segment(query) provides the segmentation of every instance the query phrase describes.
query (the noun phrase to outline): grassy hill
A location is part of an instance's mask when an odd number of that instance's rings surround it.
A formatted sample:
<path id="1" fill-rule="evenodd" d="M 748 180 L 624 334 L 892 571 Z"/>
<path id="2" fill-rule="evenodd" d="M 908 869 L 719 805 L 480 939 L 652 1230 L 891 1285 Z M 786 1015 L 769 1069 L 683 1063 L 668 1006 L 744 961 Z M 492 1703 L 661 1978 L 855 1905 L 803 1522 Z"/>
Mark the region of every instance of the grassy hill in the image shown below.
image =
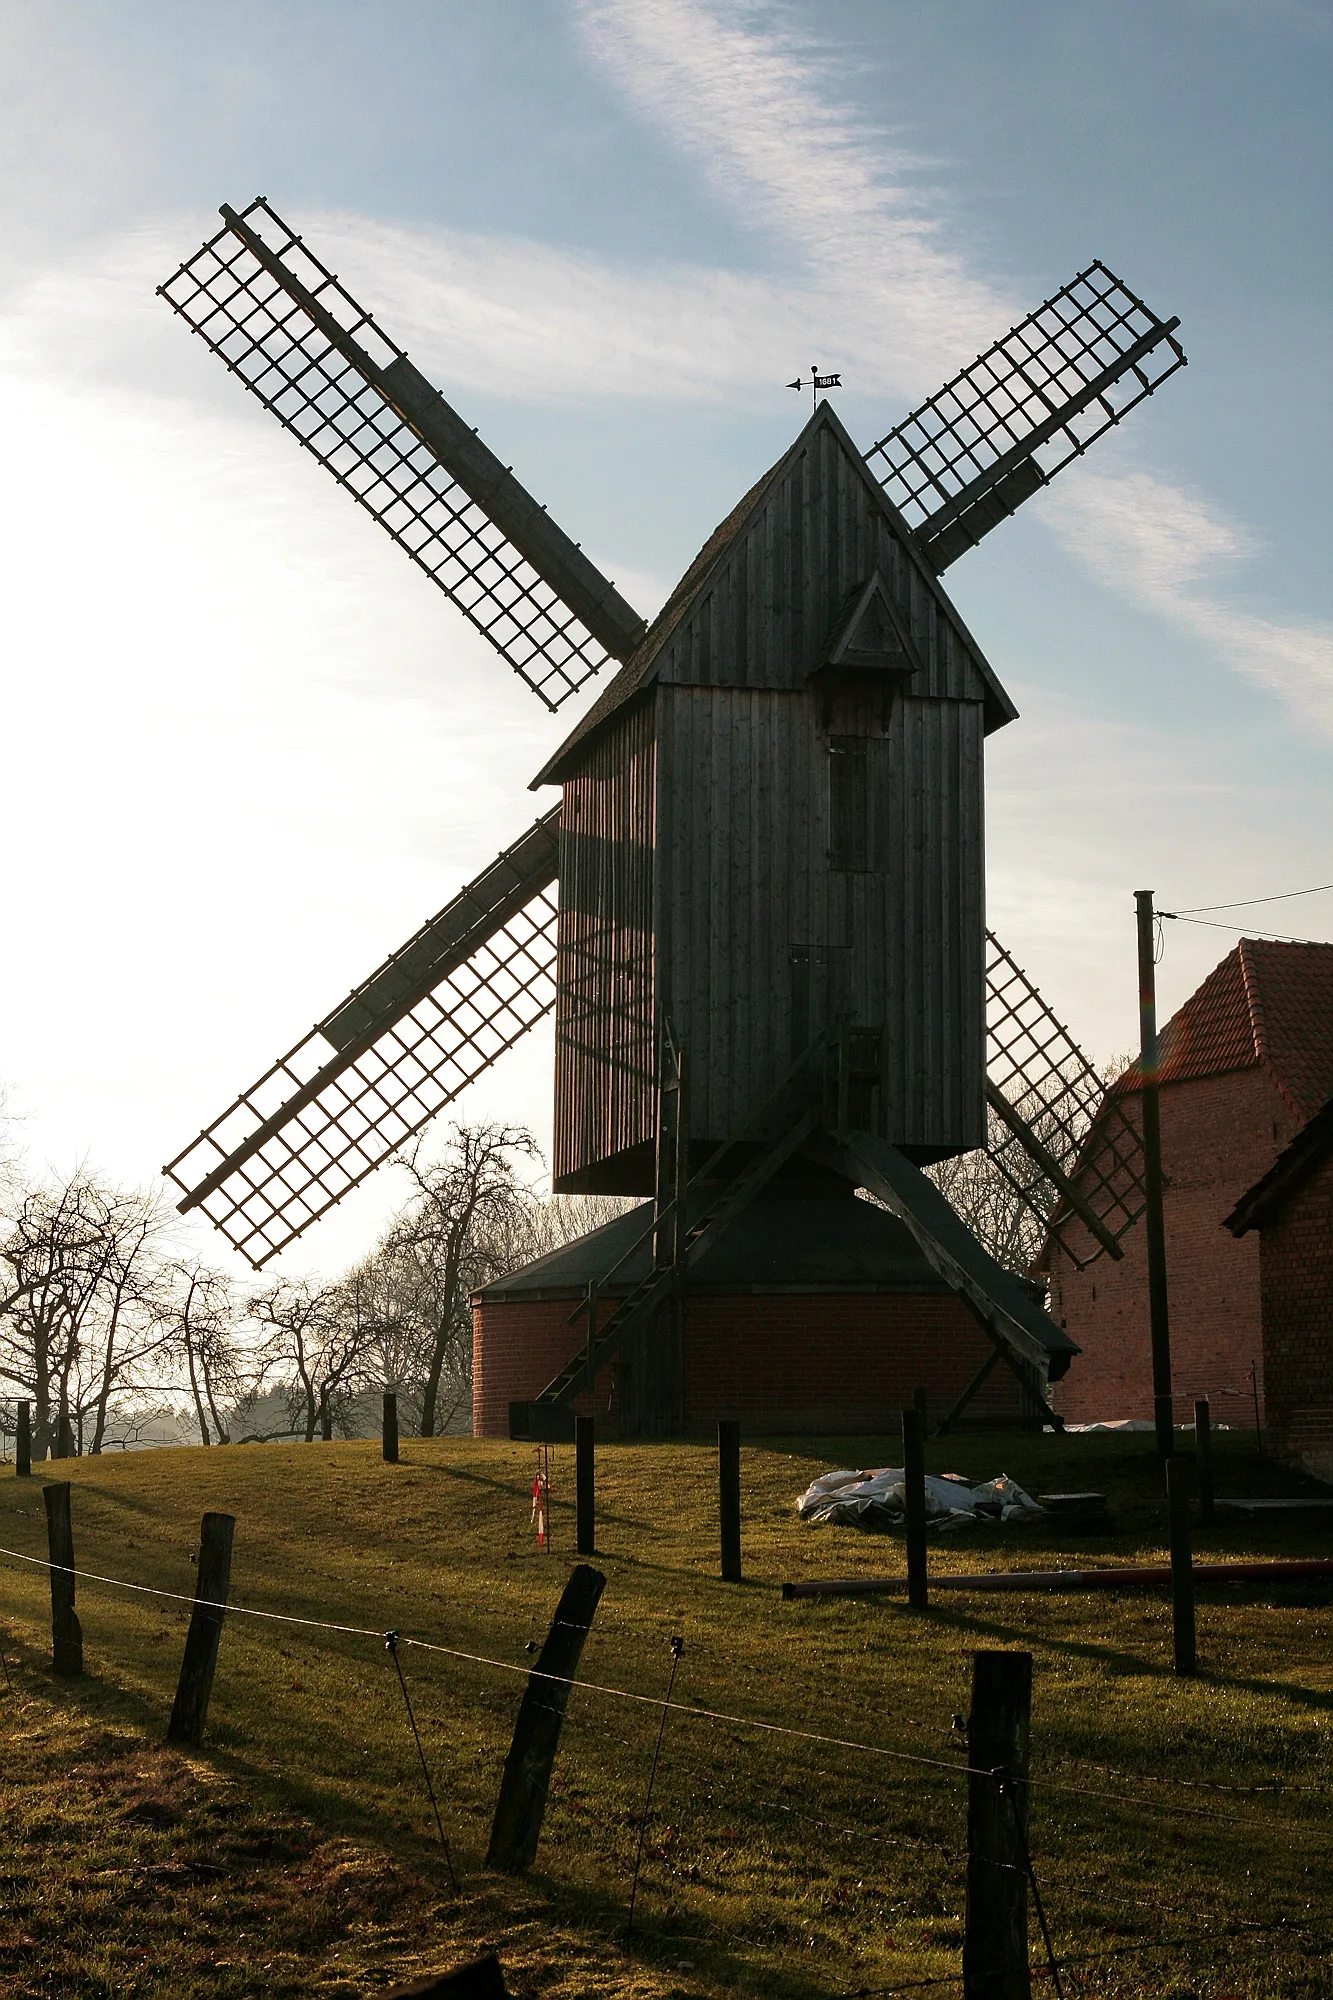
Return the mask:
<path id="1" fill-rule="evenodd" d="M 187 1604 L 80 1582 L 86 1678 L 51 1681 L 46 1575 L 0 1556 L 0 1618 L 13 1688 L 4 1698 L 4 1924 L 0 1928 L 0 1994 L 362 1995 L 498 1946 L 516 1993 L 684 1995 L 954 1991 L 959 1962 L 967 1811 L 960 1736 L 974 1648 L 1023 1645 L 1035 1654 L 1032 1853 L 1071 1994 L 1324 1995 L 1333 1919 L 1333 1590 L 1221 1590 L 1200 1597 L 1200 1679 L 1174 1679 L 1166 1598 L 941 1597 L 923 1618 L 895 1599 L 782 1603 L 783 1578 L 900 1570 L 899 1540 L 799 1525 L 791 1501 L 818 1469 L 893 1461 L 890 1440 L 756 1443 L 743 1451 L 745 1584 L 718 1581 L 714 1452 L 701 1445 L 604 1446 L 599 1452 L 599 1563 L 608 1582 L 581 1674 L 652 1702 L 575 1689 L 536 1871 L 519 1883 L 488 1874 L 482 1865 L 495 1793 L 525 1676 L 573 1559 L 573 1451 L 555 1451 L 554 1554 L 538 1551 L 529 1522 L 532 1448 L 468 1440 L 408 1441 L 395 1468 L 362 1443 L 167 1450 L 46 1466 L 29 1482 L 0 1476 L 0 1544 L 44 1557 L 43 1478 L 71 1479 L 79 1567 L 189 1596 L 201 1512 L 235 1514 L 234 1603 L 363 1631 L 228 1618 L 203 1753 L 187 1758 L 161 1748 L 188 1615 Z M 930 1469 L 1011 1474 L 1031 1490 L 1092 1486 L 1111 1495 L 1116 1534 L 1063 1542 L 1049 1525 L 976 1529 L 933 1548 L 940 1569 L 1164 1558 L 1165 1524 L 1151 1437 L 971 1436 L 930 1446 Z M 1196 1531 L 1196 1553 L 1333 1553 L 1333 1524 L 1296 1517 Z M 384 1634 L 387 1627 L 454 1650 L 401 1653 L 462 1887 L 451 1895 Z M 637 1832 L 675 1632 L 686 1640 L 649 1825 L 632 1945 L 622 1943 Z M 1252 1438 L 1216 1434 L 1219 1492 L 1297 1491 L 1299 1483 L 1256 1461 Z"/>

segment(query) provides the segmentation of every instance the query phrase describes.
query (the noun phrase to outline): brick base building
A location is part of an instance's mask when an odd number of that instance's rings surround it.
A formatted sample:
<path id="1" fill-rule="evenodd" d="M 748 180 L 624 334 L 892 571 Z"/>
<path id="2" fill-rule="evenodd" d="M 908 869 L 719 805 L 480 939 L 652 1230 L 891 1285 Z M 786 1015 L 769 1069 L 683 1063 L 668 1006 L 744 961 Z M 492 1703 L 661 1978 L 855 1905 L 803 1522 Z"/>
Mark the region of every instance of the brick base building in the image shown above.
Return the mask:
<path id="1" fill-rule="evenodd" d="M 1333 1098 L 1301 1131 L 1225 1220 L 1235 1239 L 1257 1245 L 1268 1436 L 1277 1457 L 1321 1479 L 1333 1481 Z"/>
<path id="2" fill-rule="evenodd" d="M 1160 1097 L 1173 1388 L 1187 1415 L 1194 1398 L 1208 1396 L 1216 1423 L 1244 1424 L 1253 1421 L 1256 1370 L 1261 1409 L 1267 1387 L 1260 1241 L 1256 1234 L 1233 1235 L 1222 1225 L 1333 1090 L 1333 945 L 1244 941 L 1222 961 L 1167 1025 L 1160 1036 Z M 1049 1310 L 1081 1350 L 1054 1399 L 1067 1421 L 1153 1417 L 1145 1229 L 1142 1220 L 1122 1241 L 1123 1259 L 1101 1256 L 1083 1266 L 1051 1239 L 1040 1262 L 1050 1281 Z M 1137 1065 L 1112 1087 L 1136 1125 L 1141 1115 Z"/>
<path id="3" fill-rule="evenodd" d="M 857 1195 L 848 1183 L 826 1178 L 773 1184 L 722 1234 L 691 1271 L 681 1327 L 685 1433 L 705 1433 L 721 1418 L 739 1418 L 749 1431 L 821 1433 L 892 1432 L 917 1388 L 925 1389 L 929 1414 L 937 1420 L 952 1407 L 992 1353 L 992 1344 L 968 1308 L 932 1271 L 902 1223 Z M 644 1230 L 652 1207 L 647 1203 L 474 1295 L 474 1431 L 483 1436 L 508 1436 L 509 1404 L 534 1398 L 568 1360 L 583 1336 L 583 1321 L 570 1319 L 592 1279 L 600 1282 Z M 994 1367 L 966 1412 L 966 1423 L 1013 1424 L 1034 1420 L 1035 1406 L 1011 1368 Z M 595 1413 L 618 1429 L 626 1358 L 610 1364 L 598 1379 Z M 612 1301 L 647 1273 L 649 1250 L 646 1244 L 602 1295 Z M 1052 1325 L 1049 1330 L 1052 1378 L 1067 1365 L 1072 1346 Z M 572 1407 L 585 1413 L 594 1407 L 586 1395 Z"/>

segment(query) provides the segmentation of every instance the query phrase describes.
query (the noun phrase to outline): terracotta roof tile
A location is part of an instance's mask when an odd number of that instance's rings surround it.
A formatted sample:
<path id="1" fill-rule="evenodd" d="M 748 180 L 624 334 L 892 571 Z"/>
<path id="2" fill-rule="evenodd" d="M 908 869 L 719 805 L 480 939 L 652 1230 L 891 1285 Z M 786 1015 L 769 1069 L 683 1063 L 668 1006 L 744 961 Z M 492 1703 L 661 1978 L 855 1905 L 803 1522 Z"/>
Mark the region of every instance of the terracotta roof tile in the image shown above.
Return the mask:
<path id="1" fill-rule="evenodd" d="M 1163 1028 L 1160 1038 L 1160 1080 L 1165 1083 L 1225 1073 L 1266 1064 L 1279 1087 L 1302 1116 L 1308 1118 L 1333 1094 L 1333 944 L 1265 941 L 1244 939 L 1213 971 Z M 1131 1065 L 1114 1086 L 1117 1092 L 1133 1092 L 1141 1086 L 1138 1064 Z"/>

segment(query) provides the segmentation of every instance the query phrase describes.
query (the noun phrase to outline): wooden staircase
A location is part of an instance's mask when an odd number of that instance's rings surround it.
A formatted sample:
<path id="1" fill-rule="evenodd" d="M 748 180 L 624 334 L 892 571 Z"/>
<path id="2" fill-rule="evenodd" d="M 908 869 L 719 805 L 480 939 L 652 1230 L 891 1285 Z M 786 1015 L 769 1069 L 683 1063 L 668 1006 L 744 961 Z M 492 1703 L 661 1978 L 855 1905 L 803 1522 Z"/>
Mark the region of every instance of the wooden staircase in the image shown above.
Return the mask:
<path id="1" fill-rule="evenodd" d="M 569 1404 L 623 1348 L 626 1340 L 670 1300 L 686 1273 L 820 1127 L 820 1113 L 813 1104 L 801 1112 L 785 1133 L 721 1184 L 715 1178 L 733 1144 L 718 1148 L 678 1196 L 656 1209 L 650 1222 L 593 1290 L 603 1294 L 645 1246 L 662 1239 L 663 1227 L 679 1206 L 685 1218 L 676 1235 L 678 1250 L 675 1261 L 657 1265 L 617 1302 L 591 1343 L 584 1342 L 534 1400 L 510 1405 L 510 1437 L 553 1440 L 570 1435 Z M 788 1092 L 795 1078 L 810 1068 L 813 1049 L 802 1058 L 755 1115 L 755 1123 Z M 687 1213 L 690 1195 L 704 1196 L 703 1206 L 692 1217 Z M 581 1303 L 570 1320 L 582 1318 L 589 1308 Z"/>

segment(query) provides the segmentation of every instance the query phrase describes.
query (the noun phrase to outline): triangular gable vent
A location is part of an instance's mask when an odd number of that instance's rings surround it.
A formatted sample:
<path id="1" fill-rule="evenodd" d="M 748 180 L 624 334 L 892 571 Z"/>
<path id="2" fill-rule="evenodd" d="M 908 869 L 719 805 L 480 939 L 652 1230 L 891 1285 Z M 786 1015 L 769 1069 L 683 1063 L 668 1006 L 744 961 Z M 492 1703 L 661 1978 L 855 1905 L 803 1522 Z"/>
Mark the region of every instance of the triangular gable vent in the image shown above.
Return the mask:
<path id="1" fill-rule="evenodd" d="M 924 668 L 923 660 L 878 567 L 858 589 L 835 625 L 824 659 L 824 666 L 846 672 L 866 672 L 908 675 Z"/>

